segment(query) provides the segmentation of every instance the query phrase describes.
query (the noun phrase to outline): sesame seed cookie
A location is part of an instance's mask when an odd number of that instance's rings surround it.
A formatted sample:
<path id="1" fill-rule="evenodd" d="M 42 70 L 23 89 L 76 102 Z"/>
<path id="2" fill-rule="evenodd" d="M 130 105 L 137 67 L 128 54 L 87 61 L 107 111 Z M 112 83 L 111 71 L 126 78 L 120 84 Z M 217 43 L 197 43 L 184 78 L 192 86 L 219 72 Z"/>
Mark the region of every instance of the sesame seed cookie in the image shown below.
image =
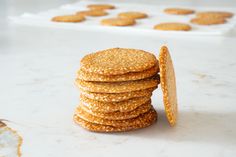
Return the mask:
<path id="1" fill-rule="evenodd" d="M 150 77 L 156 75 L 159 71 L 159 65 L 157 64 L 149 69 L 139 72 L 132 72 L 124 74 L 118 75 L 104 75 L 88 72 L 84 72 L 84 71 L 80 69 L 77 74 L 77 76 L 80 80 L 89 81 L 106 82 L 116 82 L 125 81 L 138 80 Z"/>
<path id="2" fill-rule="evenodd" d="M 163 100 L 165 108 L 166 115 L 169 122 L 171 126 L 174 126 L 176 123 L 178 110 L 177 105 L 177 100 L 176 85 L 175 74 L 173 65 L 171 57 L 167 47 L 162 45 L 159 56 L 160 68 L 161 86 L 163 94 Z"/>
<path id="3" fill-rule="evenodd" d="M 119 75 L 128 73 L 133 72 L 140 72 L 149 69 L 154 66 L 157 65 L 158 62 L 155 56 L 151 53 L 141 50 L 132 49 L 120 48 L 113 48 L 86 55 L 81 61 L 81 69 L 86 72 L 89 72 L 104 75 Z"/>
<path id="4" fill-rule="evenodd" d="M 147 123 L 147 121 L 154 120 L 152 119 L 157 119 L 157 115 L 156 111 L 152 108 L 147 112 L 142 114 L 137 117 L 129 119 L 121 120 L 111 120 L 100 118 L 96 116 L 94 116 L 90 114 L 84 110 L 79 106 L 78 106 L 76 110 L 75 115 L 86 121 L 97 124 L 113 126 L 114 127 L 120 127 L 135 126 L 139 125 L 141 126 Z"/>
<path id="5" fill-rule="evenodd" d="M 154 26 L 154 29 L 166 31 L 187 31 L 191 30 L 191 26 L 187 24 L 183 23 L 161 23 L 159 24 Z"/>
<path id="6" fill-rule="evenodd" d="M 81 94 L 80 97 L 80 103 L 85 106 L 89 108 L 91 111 L 96 112 L 110 113 L 111 112 L 129 112 L 136 109 L 138 107 L 146 103 L 151 100 L 150 96 L 139 97 L 126 100 L 118 102 L 104 102 L 98 101 L 88 98 L 85 96 Z"/>
<path id="7" fill-rule="evenodd" d="M 150 97 L 152 96 L 152 92 L 157 88 L 151 88 L 147 89 L 138 91 L 122 93 L 94 93 L 86 91 L 80 90 L 80 91 L 82 95 L 94 100 L 98 101 L 107 102 L 118 102 L 123 101 L 134 98 L 141 97 Z"/>
<path id="8" fill-rule="evenodd" d="M 146 18 L 149 16 L 147 14 L 142 12 L 137 12 L 132 11 L 128 12 L 123 12 L 118 14 L 118 17 L 122 18 L 137 19 L 141 19 Z"/>
<path id="9" fill-rule="evenodd" d="M 86 7 L 92 10 L 102 10 L 111 9 L 115 9 L 115 6 L 114 5 L 106 4 L 93 4 L 89 5 Z"/>
<path id="10" fill-rule="evenodd" d="M 136 21 L 134 19 L 122 18 L 107 18 L 109 19 L 105 19 L 101 20 L 101 24 L 103 25 L 110 26 L 131 26 L 136 24 Z"/>
<path id="11" fill-rule="evenodd" d="M 92 17 L 103 16 L 108 15 L 108 13 L 102 10 L 88 10 L 86 11 L 80 11 L 76 13 L 76 15 L 87 16 L 94 16 Z"/>
<path id="12" fill-rule="evenodd" d="M 167 8 L 163 11 L 168 14 L 180 15 L 184 15 L 193 14 L 195 11 L 191 9 L 177 8 Z"/>
<path id="13" fill-rule="evenodd" d="M 90 131 L 97 132 L 121 132 L 134 130 L 144 128 L 149 126 L 153 124 L 157 120 L 157 116 L 153 116 L 152 118 L 146 120 L 146 122 L 141 124 L 130 126 L 116 127 L 107 125 L 103 125 L 92 123 L 82 119 L 75 114 L 74 117 L 74 122 L 78 124 L 85 129 Z"/>
<path id="14" fill-rule="evenodd" d="M 74 23 L 81 22 L 85 20 L 85 17 L 80 15 L 63 15 L 61 16 L 56 16 L 51 19 L 51 21 L 56 22 L 69 22 Z"/>
<path id="15" fill-rule="evenodd" d="M 105 119 L 112 120 L 120 120 L 134 118 L 140 115 L 141 114 L 145 113 L 150 110 L 152 106 L 151 105 L 151 100 L 149 100 L 149 101 L 139 106 L 135 109 L 131 111 L 127 112 L 119 112 L 119 111 L 107 113 L 99 112 L 95 112 L 91 110 L 85 105 L 83 104 L 85 103 L 80 103 L 80 107 L 88 113 L 94 116 Z"/>
<path id="16" fill-rule="evenodd" d="M 85 81 L 78 79 L 76 79 L 75 84 L 81 89 L 85 91 L 87 91 L 97 93 L 123 93 L 135 91 L 138 91 L 150 88 L 156 88 L 159 83 L 159 75 L 158 75 L 154 77 L 141 80 L 130 81 L 116 82 L 93 82 Z"/>
<path id="17" fill-rule="evenodd" d="M 231 18 L 234 14 L 230 12 L 220 11 L 208 11 L 204 12 L 199 12 L 195 15 L 199 18 Z"/>
<path id="18" fill-rule="evenodd" d="M 224 18 L 194 18 L 190 20 L 191 23 L 199 25 L 212 25 L 223 24 L 227 22 Z"/>

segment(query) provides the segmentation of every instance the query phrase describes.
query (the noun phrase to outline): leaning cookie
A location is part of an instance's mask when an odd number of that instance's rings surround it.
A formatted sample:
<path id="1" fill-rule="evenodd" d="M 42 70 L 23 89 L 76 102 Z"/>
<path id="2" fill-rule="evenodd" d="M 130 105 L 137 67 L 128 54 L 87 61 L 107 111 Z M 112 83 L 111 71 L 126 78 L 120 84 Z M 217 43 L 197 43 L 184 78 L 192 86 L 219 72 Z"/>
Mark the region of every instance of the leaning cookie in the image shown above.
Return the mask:
<path id="1" fill-rule="evenodd" d="M 163 11 L 168 14 L 180 15 L 184 15 L 193 14 L 195 11 L 191 9 L 177 8 L 167 8 Z"/>
<path id="2" fill-rule="evenodd" d="M 191 26 L 187 24 L 183 23 L 161 23 L 156 25 L 155 24 L 154 29 L 166 31 L 187 31 L 191 30 Z"/>
<path id="3" fill-rule="evenodd" d="M 56 16 L 51 19 L 53 22 L 69 22 L 74 23 L 81 22 L 85 20 L 85 17 L 80 15 L 64 15 L 60 16 Z"/>

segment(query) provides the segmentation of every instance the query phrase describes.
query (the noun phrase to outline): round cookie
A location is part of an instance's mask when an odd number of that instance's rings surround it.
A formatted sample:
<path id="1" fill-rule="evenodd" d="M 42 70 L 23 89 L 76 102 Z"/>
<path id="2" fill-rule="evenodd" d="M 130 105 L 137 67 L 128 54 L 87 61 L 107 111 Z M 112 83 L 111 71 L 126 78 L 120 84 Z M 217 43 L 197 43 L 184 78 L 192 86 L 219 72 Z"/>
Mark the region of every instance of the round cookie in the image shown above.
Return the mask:
<path id="1" fill-rule="evenodd" d="M 136 21 L 134 19 L 122 18 L 107 18 L 109 19 L 105 19 L 101 20 L 101 24 L 103 25 L 110 26 L 131 26 L 136 24 Z"/>
<path id="2" fill-rule="evenodd" d="M 162 45 L 159 56 L 160 68 L 161 86 L 163 94 L 163 100 L 165 108 L 166 115 L 169 122 L 171 126 L 174 126 L 176 124 L 177 114 L 177 100 L 176 85 L 175 74 L 173 65 L 172 60 L 167 47 Z"/>
<path id="3" fill-rule="evenodd" d="M 82 103 L 80 103 L 80 107 L 88 113 L 94 116 L 105 119 L 112 120 L 118 120 L 129 119 L 137 117 L 141 114 L 145 113 L 151 109 L 151 102 L 149 99 L 149 101 L 139 106 L 135 109 L 131 111 L 127 112 L 118 112 L 120 111 L 107 113 L 99 112 L 95 112 L 91 110 Z"/>
<path id="4" fill-rule="evenodd" d="M 191 26 L 187 24 L 181 23 L 161 23 L 159 24 L 154 26 L 154 29 L 166 31 L 187 31 L 191 30 Z"/>
<path id="5" fill-rule="evenodd" d="M 207 11 L 205 12 L 199 12 L 195 15 L 199 18 L 215 18 L 213 19 L 218 18 L 231 18 L 234 14 L 230 12 L 218 11 Z"/>
<path id="6" fill-rule="evenodd" d="M 80 11 L 75 14 L 77 15 L 86 16 L 90 16 L 95 17 L 108 15 L 108 13 L 102 10 L 89 10 L 85 11 Z"/>
<path id="7" fill-rule="evenodd" d="M 130 81 L 118 82 L 111 82 L 113 83 L 107 82 L 93 82 L 85 81 L 78 79 L 76 79 L 75 84 L 81 89 L 85 91 L 87 91 L 97 93 L 123 93 L 135 91 L 138 91 L 150 88 L 156 88 L 159 83 L 159 75 L 158 75 L 155 77 L 149 78 L 141 80 Z"/>
<path id="8" fill-rule="evenodd" d="M 76 110 L 75 114 L 82 119 L 83 119 L 89 122 L 97 124 L 113 126 L 114 127 L 124 127 L 131 126 L 142 125 L 153 119 L 156 119 L 157 115 L 156 111 L 153 108 L 151 109 L 147 112 L 142 114 L 135 118 L 128 119 L 122 120 L 110 120 L 97 117 L 90 114 L 84 110 L 79 106 Z"/>
<path id="9" fill-rule="evenodd" d="M 80 69 L 77 74 L 79 75 L 77 75 L 80 80 L 89 81 L 106 82 L 117 82 L 124 81 L 139 80 L 150 77 L 157 74 L 158 71 L 159 73 L 159 65 L 157 64 L 149 69 L 139 72 L 134 72 L 118 75 L 110 75 L 110 76 L 98 74 L 95 73 L 85 72 L 84 71 Z"/>
<path id="10" fill-rule="evenodd" d="M 80 15 L 63 15 L 61 16 L 56 16 L 51 19 L 51 21 L 56 22 L 69 22 L 74 23 L 81 22 L 85 20 L 85 17 Z"/>
<path id="11" fill-rule="evenodd" d="M 118 17 L 122 18 L 137 19 L 141 19 L 146 18 L 149 16 L 145 13 L 141 12 L 133 12 L 135 11 L 131 12 L 132 11 L 128 12 L 123 12 L 118 14 Z"/>
<path id="12" fill-rule="evenodd" d="M 133 72 L 140 72 L 149 69 L 154 66 L 157 65 L 158 62 L 155 56 L 151 53 L 141 50 L 132 49 L 120 48 L 113 48 L 86 55 L 81 61 L 81 69 L 86 72 L 89 72 L 104 75 L 119 75 L 128 73 Z"/>
<path id="13" fill-rule="evenodd" d="M 134 98 L 127 100 L 119 102 L 103 102 L 90 99 L 85 96 L 81 94 L 80 96 L 80 100 L 81 104 L 89 108 L 91 111 L 96 112 L 110 113 L 111 112 L 129 112 L 136 109 L 138 107 L 150 101 L 150 97 L 148 96 Z"/>
<path id="14" fill-rule="evenodd" d="M 106 4 L 93 4 L 89 5 L 86 7 L 92 10 L 102 10 L 111 9 L 115 9 L 115 6 L 114 5 Z"/>
<path id="15" fill-rule="evenodd" d="M 194 18 L 190 20 L 190 22 L 198 25 L 212 25 L 223 24 L 227 22 L 224 18 Z"/>
<path id="16" fill-rule="evenodd" d="M 99 132 L 119 132 L 130 131 L 132 130 L 144 128 L 149 126 L 155 122 L 156 122 L 157 118 L 157 116 L 152 118 L 152 119 L 147 120 L 146 123 L 141 124 L 139 125 L 131 126 L 119 127 L 115 127 L 107 125 L 103 125 L 92 123 L 82 119 L 76 115 L 74 115 L 74 122 L 78 124 L 85 129 L 90 130 L 88 131 Z"/>
<path id="17" fill-rule="evenodd" d="M 195 11 L 191 9 L 177 8 L 167 8 L 163 11 L 168 14 L 180 15 L 184 15 L 193 14 Z"/>
<path id="18" fill-rule="evenodd" d="M 94 100 L 98 101 L 107 102 L 118 102 L 123 101 L 134 98 L 141 97 L 151 97 L 152 95 L 153 90 L 157 89 L 155 88 L 151 88 L 149 89 L 138 91 L 123 93 L 94 93 L 81 90 L 81 93 L 82 95 Z"/>

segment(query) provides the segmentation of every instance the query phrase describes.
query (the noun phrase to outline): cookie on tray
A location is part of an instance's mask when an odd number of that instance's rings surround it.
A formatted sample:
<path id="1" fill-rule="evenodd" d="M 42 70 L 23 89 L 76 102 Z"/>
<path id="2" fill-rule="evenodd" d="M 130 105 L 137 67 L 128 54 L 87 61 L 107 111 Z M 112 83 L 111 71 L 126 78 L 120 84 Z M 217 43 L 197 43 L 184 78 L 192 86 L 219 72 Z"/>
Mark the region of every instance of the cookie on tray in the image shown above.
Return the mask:
<path id="1" fill-rule="evenodd" d="M 186 15 L 193 14 L 195 11 L 191 9 L 179 8 L 167 8 L 163 11 L 168 14 L 181 15 Z"/>
<path id="2" fill-rule="evenodd" d="M 154 26 L 154 29 L 158 30 L 169 31 L 187 31 L 191 30 L 191 26 L 188 24 L 182 23 L 170 22 L 168 23 L 161 23 Z"/>
<path id="3" fill-rule="evenodd" d="M 69 22 L 74 23 L 81 22 L 85 20 L 85 17 L 81 15 L 62 15 L 60 16 L 56 16 L 51 19 L 51 21 L 56 22 Z"/>
<path id="4" fill-rule="evenodd" d="M 115 9 L 115 6 L 110 4 L 91 4 L 86 7 L 92 10 L 102 10 L 111 9 Z"/>
<path id="5" fill-rule="evenodd" d="M 137 19 L 141 19 L 149 17 L 148 16 L 146 13 L 133 11 L 128 11 L 130 12 L 123 12 L 118 14 L 118 17 L 122 18 Z"/>

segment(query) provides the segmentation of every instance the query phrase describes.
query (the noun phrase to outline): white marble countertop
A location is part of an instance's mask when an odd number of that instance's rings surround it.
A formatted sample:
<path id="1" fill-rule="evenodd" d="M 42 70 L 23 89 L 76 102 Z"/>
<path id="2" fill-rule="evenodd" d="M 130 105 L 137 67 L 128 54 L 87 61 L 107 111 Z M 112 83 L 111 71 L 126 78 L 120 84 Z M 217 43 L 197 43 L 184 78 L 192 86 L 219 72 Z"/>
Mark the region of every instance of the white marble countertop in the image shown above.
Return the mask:
<path id="1" fill-rule="evenodd" d="M 214 157 L 236 157 L 236 52 L 236 30 L 224 37 L 220 36 L 180 36 L 176 37 L 170 36 L 147 36 L 120 34 L 112 34 L 100 32 L 76 31 L 12 25 L 6 22 L 6 16 L 19 14 L 26 10 L 35 12 L 44 9 L 55 7 L 68 2 L 62 0 L 58 1 L 54 0 L 46 4 L 46 0 L 31 2 L 27 0 L 20 0 L 20 2 L 3 0 L 0 4 L 0 9 L 3 17 L 0 23 L 0 108 L 0 119 L 8 119 L 10 125 L 22 135 L 23 139 L 22 151 L 23 157 L 48 157 L 81 156 L 112 157 L 132 156 L 141 157 L 145 156 L 162 157 L 176 156 L 197 157 L 201 156 Z M 79 101 L 79 92 L 74 83 L 76 71 L 79 67 L 79 61 L 86 54 L 98 50 L 114 47 L 120 47 L 135 48 L 153 52 L 157 54 L 161 44 L 168 44 L 175 66 L 177 82 L 179 105 L 179 118 L 177 126 L 173 128 L 169 127 L 164 114 L 160 88 L 153 94 L 153 103 L 159 114 L 159 121 L 155 124 L 148 128 L 130 132 L 111 134 L 91 133 L 72 123 L 72 116 L 75 108 Z M 235 5 L 235 1 L 229 1 L 230 5 Z M 207 1 L 208 5 L 214 1 Z M 221 5 L 219 1 L 214 5 Z"/>

